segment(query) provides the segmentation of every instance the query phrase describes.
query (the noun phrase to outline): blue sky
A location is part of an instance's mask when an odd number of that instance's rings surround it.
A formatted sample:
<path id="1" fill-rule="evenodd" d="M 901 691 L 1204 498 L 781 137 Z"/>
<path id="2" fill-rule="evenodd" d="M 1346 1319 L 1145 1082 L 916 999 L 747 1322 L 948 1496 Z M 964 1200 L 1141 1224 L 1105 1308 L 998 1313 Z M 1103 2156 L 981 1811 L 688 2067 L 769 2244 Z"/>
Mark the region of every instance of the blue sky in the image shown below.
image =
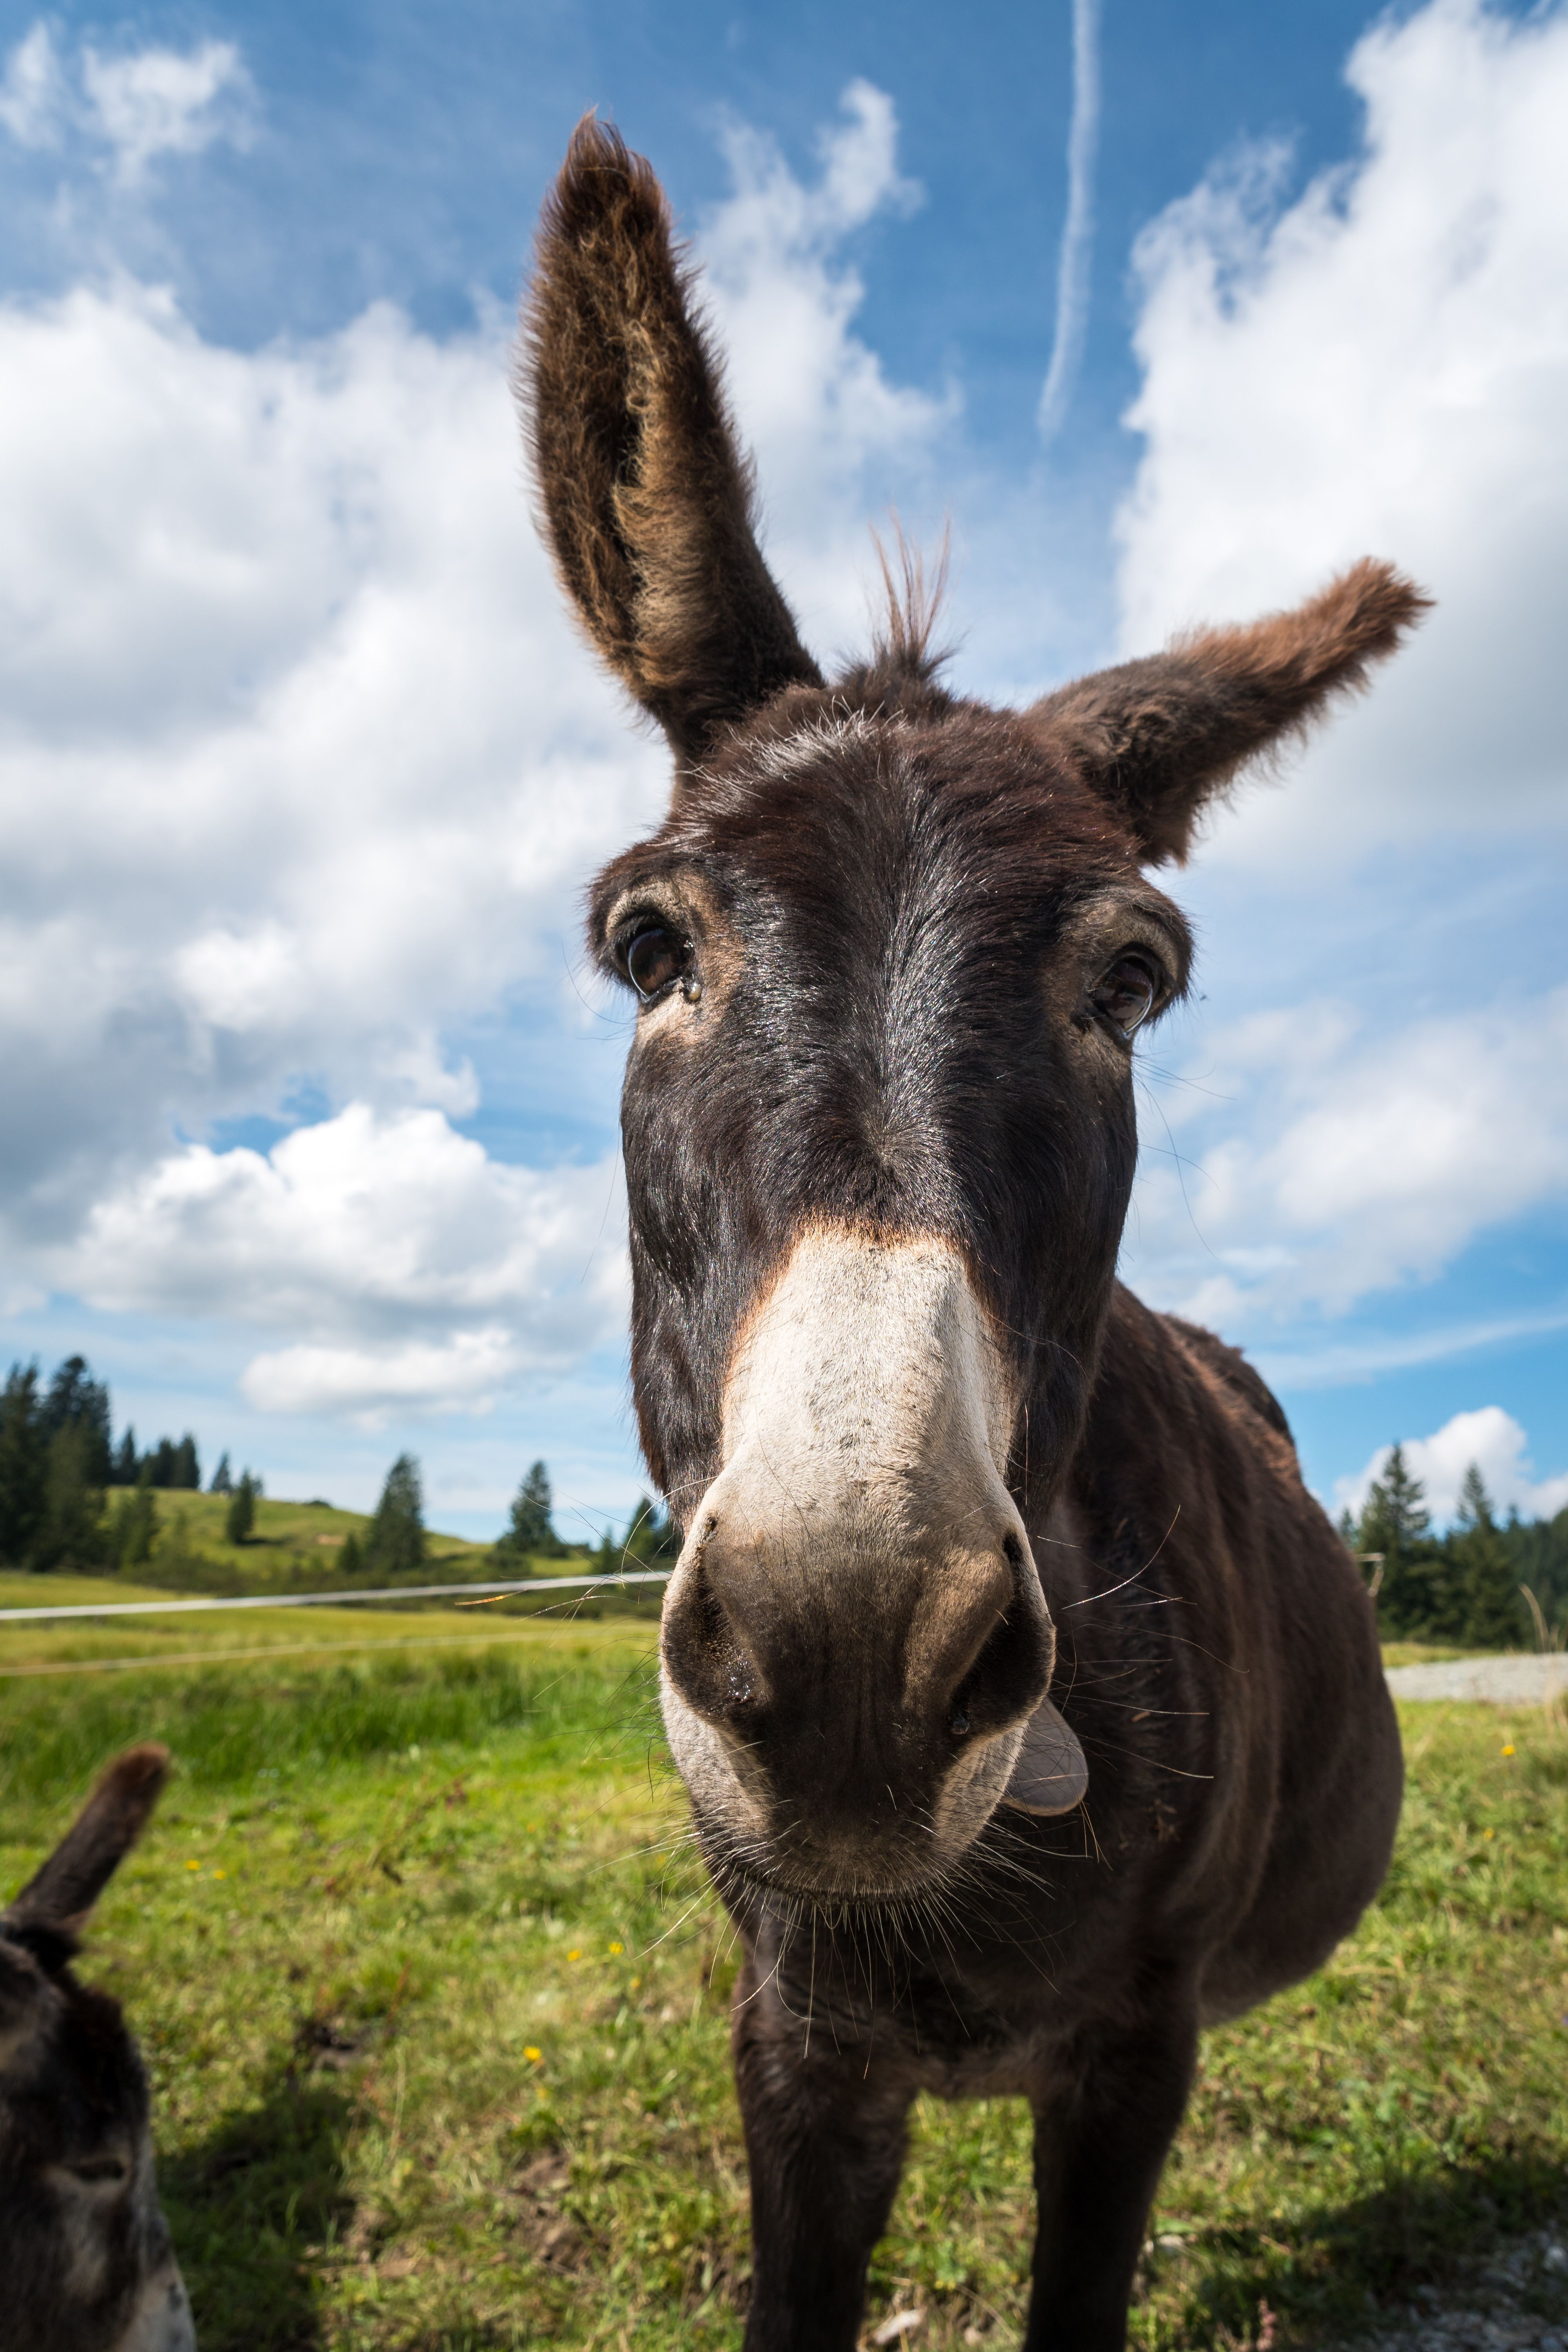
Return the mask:
<path id="1" fill-rule="evenodd" d="M 1568 1501 L 1568 1020 L 1560 947 L 1568 799 L 1556 719 L 1564 619 L 1568 22 L 1562 9 L 1060 4 L 1043 9 L 395 6 L 6 10 L 0 39 L 0 465 L 8 515 L 0 782 L 0 986 L 10 1119 L 0 1143 L 0 1353 L 88 1353 L 143 1439 L 189 1426 L 289 1491 L 364 1504 L 400 1446 L 418 1451 L 439 1522 L 487 1533 L 532 1455 L 551 1461 L 569 1531 L 626 1511 L 640 1485 L 625 1406 L 624 1237 L 614 1138 L 625 1019 L 583 973 L 574 910 L 591 869 L 658 812 L 664 765 L 571 635 L 533 541 L 505 395 L 506 334 L 539 200 L 576 116 L 594 104 L 654 159 L 701 257 L 759 467 L 772 556 L 819 651 L 858 639 L 871 524 L 894 504 L 917 537 L 952 528 L 955 678 L 1005 700 L 1209 619 L 1287 603 L 1363 551 L 1403 560 L 1440 600 L 1417 648 L 1299 764 L 1239 798 L 1176 885 L 1204 942 L 1199 996 L 1145 1052 L 1145 1167 L 1127 1239 L 1128 1278 L 1248 1346 L 1283 1393 L 1320 1494 L 1352 1495 L 1379 1446 L 1405 1438 L 1441 1505 L 1472 1456 L 1527 1511 Z M 1079 128 L 1093 215 L 1064 404 L 1043 435 L 1067 201 L 1075 31 L 1099 108 Z"/>

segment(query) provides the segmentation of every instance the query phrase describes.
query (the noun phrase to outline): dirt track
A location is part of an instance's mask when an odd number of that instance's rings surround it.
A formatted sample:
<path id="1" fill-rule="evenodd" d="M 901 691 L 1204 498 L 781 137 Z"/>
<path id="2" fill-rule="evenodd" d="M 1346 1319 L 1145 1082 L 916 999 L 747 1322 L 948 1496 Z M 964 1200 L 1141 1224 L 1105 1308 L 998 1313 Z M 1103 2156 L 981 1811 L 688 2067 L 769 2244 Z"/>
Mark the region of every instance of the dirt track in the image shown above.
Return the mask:
<path id="1" fill-rule="evenodd" d="M 1537 1704 L 1568 1690 L 1568 1655 L 1513 1654 L 1390 1669 L 1386 1680 L 1394 1697 L 1409 1700 L 1461 1699 L 1515 1705 Z"/>

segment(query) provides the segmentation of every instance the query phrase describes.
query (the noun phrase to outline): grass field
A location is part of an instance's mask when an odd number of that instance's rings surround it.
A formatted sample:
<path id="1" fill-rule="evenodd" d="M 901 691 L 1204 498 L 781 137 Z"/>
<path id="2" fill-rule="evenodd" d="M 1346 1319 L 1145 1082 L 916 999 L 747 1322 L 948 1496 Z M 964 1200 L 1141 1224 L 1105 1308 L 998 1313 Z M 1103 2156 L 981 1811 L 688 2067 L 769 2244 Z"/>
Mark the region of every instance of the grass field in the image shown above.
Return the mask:
<path id="1" fill-rule="evenodd" d="M 241 1544 L 230 1543 L 225 1531 L 229 1497 L 189 1490 L 160 1489 L 153 1495 L 159 1528 L 152 1558 L 142 1574 L 163 1589 L 225 1592 L 328 1590 L 342 1580 L 338 1561 L 345 1538 L 353 1533 L 363 1546 L 372 1522 L 367 1515 L 342 1510 L 326 1502 L 260 1498 L 256 1505 L 253 1534 Z M 494 1576 L 491 1546 L 431 1530 L 426 1538 L 427 1564 L 412 1580 Z M 126 1490 L 111 1489 L 106 1502 L 106 1519 L 111 1526 Z M 572 1557 L 558 1563 L 564 1571 L 586 1556 L 584 1547 L 573 1547 Z M 360 1581 L 384 1583 L 387 1578 L 365 1571 Z M 542 1559 L 533 1564 L 539 1572 L 549 1572 Z M 532 1573 L 527 1567 L 500 1573 Z"/>
<path id="2" fill-rule="evenodd" d="M 147 1840 L 104 1900 L 86 1967 L 126 1998 L 153 2072 L 166 2203 L 208 2352 L 312 2346 L 447 2352 L 505 2347 L 716 2347 L 736 2345 L 746 2267 L 743 2168 L 725 2047 L 734 1959 L 721 1916 L 680 1837 L 682 1811 L 657 1732 L 649 1625 L 479 1622 L 439 1633 L 458 1647 L 258 1654 L 288 1641 L 405 1641 L 437 1627 L 403 1613 L 279 1612 L 162 1623 L 155 1639 L 190 1663 L 98 1674 L 16 1675 L 18 1665 L 62 1664 L 59 1635 L 24 1626 L 0 1633 L 0 1888 L 16 1885 L 64 1824 L 100 1763 L 131 1738 L 166 1738 L 180 1766 Z M 1207 2037 L 1199 2091 L 1163 2189 L 1133 2328 L 1146 2352 L 1257 2343 L 1266 2305 L 1284 2339 L 1341 2335 L 1452 2278 L 1502 2235 L 1561 2212 L 1568 2138 L 1568 1738 L 1545 1714 L 1423 1706 L 1404 1710 L 1411 1787 L 1396 1864 L 1380 1905 L 1328 1970 L 1256 2017 Z M 1003 2104 L 918 2113 L 912 2166 L 874 2271 L 874 2309 L 923 2305 L 927 2345 L 1016 2341 L 1031 2223 L 1024 2112 Z"/>

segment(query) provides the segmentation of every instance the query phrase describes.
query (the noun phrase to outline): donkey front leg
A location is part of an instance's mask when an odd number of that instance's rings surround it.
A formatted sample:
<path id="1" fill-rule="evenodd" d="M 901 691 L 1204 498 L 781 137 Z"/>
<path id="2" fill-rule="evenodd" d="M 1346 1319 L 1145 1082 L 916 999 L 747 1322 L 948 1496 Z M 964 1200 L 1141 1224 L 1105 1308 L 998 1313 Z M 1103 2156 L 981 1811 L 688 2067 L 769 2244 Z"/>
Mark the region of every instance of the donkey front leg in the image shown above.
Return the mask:
<path id="1" fill-rule="evenodd" d="M 752 2282 L 743 2352 L 853 2352 L 861 2315 L 869 2254 L 886 2225 L 902 2167 L 910 2088 L 890 2080 L 864 2046 L 845 2042 L 839 2050 L 819 2021 L 808 2041 L 802 2020 L 785 2011 L 773 1981 L 759 1983 L 754 1962 L 748 1958 L 736 1989 L 734 2045 L 736 2078 L 750 2168 L 752 2230 Z"/>
<path id="2" fill-rule="evenodd" d="M 1184 1999 L 1146 2016 L 1139 2024 L 1100 2038 L 1080 2054 L 1068 2083 L 1044 2085 L 1035 2099 L 1035 2168 L 1038 2207 L 1032 2289 L 1024 2352 L 1122 2352 L 1132 2284 L 1149 2213 L 1166 2154 L 1183 2116 L 1196 2060 L 1195 2007 Z"/>

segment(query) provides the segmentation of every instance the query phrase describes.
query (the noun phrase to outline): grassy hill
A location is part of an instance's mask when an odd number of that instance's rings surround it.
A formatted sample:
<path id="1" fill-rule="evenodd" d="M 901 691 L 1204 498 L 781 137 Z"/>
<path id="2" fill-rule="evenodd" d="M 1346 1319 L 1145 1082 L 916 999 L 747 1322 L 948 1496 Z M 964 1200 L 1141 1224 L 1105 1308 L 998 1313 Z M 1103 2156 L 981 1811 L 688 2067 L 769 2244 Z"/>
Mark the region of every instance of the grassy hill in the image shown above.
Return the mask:
<path id="1" fill-rule="evenodd" d="M 151 1558 L 133 1571 L 139 1581 L 168 1591 L 221 1593 L 310 1591 L 405 1583 L 489 1580 L 523 1575 L 567 1574 L 588 1560 L 586 1547 L 571 1547 L 563 1557 L 498 1561 L 491 1546 L 432 1530 L 428 1536 L 426 1562 L 421 1570 L 399 1576 L 371 1570 L 344 1573 L 340 1559 L 344 1540 L 352 1532 L 363 1546 L 372 1522 L 367 1515 L 337 1508 L 326 1502 L 258 1499 L 253 1534 L 239 1546 L 228 1541 L 224 1528 L 229 1498 L 188 1490 L 165 1489 L 156 1492 L 158 1531 Z M 108 1510 L 112 1516 L 122 1490 L 111 1490 Z"/>

